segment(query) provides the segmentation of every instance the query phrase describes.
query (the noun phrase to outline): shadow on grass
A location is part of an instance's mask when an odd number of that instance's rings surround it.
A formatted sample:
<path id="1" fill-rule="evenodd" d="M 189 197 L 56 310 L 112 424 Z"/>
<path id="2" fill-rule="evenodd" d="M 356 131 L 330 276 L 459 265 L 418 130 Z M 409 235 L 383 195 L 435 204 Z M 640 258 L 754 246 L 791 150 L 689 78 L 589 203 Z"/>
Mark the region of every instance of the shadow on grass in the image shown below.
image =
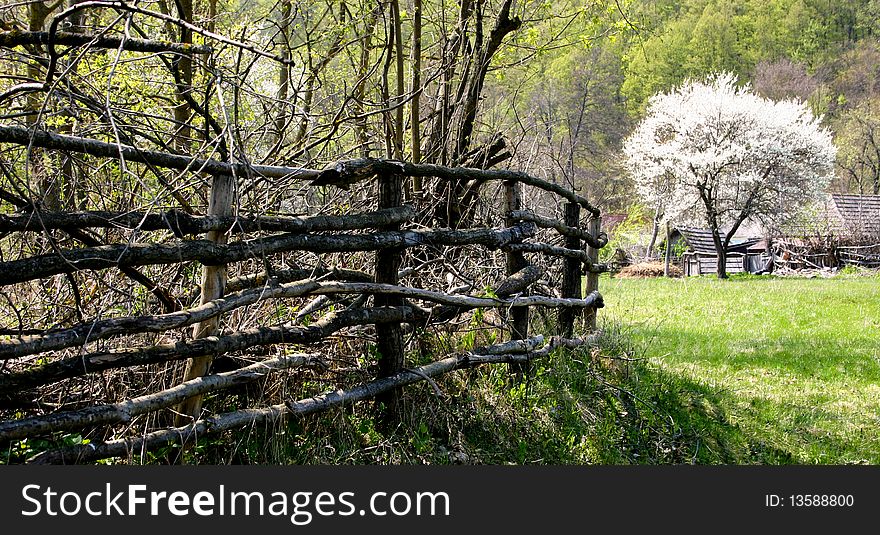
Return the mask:
<path id="1" fill-rule="evenodd" d="M 676 406 L 686 407 L 691 397 L 702 400 L 710 414 L 718 414 L 724 421 L 735 420 L 737 430 L 728 443 L 740 446 L 733 462 L 753 460 L 760 463 L 837 464 L 880 462 L 880 436 L 873 432 L 876 420 L 871 421 L 864 413 L 871 410 L 867 389 L 880 379 L 880 367 L 870 351 L 876 342 L 867 337 L 844 339 L 789 336 L 777 339 L 728 339 L 689 329 L 631 327 L 628 334 L 640 345 L 650 342 L 652 355 L 669 355 L 670 369 L 650 371 L 648 382 L 662 384 L 665 380 L 678 387 L 679 393 L 670 400 L 657 400 L 673 414 Z M 696 427 L 703 427 L 704 419 L 697 413 Z M 719 455 L 721 462 L 731 462 L 723 455 Z M 734 416 L 725 416 L 725 412 L 736 411 Z M 710 389 L 707 384 L 722 385 Z M 744 457 L 742 453 L 746 448 L 750 453 Z"/>
<path id="2" fill-rule="evenodd" d="M 596 433 L 598 462 L 604 464 L 784 464 L 793 462 L 790 454 L 763 442 L 750 439 L 742 429 L 731 422 L 727 410 L 729 401 L 725 392 L 662 370 L 643 362 L 629 362 L 622 366 L 613 366 L 604 379 L 605 388 L 596 391 L 593 401 L 600 413 L 603 422 L 599 429 L 613 430 L 613 433 Z"/>
<path id="3" fill-rule="evenodd" d="M 523 382 L 513 382 L 505 365 L 456 372 L 436 380 L 441 396 L 425 382 L 405 389 L 403 397 L 404 409 L 400 425 L 389 430 L 376 425 L 372 404 L 363 404 L 217 438 L 196 451 L 196 462 L 231 464 L 643 464 L 765 464 L 879 462 L 870 451 L 880 451 L 880 447 L 867 431 L 828 428 L 837 416 L 825 408 L 821 392 L 795 399 L 770 399 L 733 391 L 722 382 L 692 377 L 638 358 L 639 339 L 647 335 L 627 326 L 624 333 L 608 327 L 601 349 L 556 352 L 534 365 L 534 374 Z M 802 363 L 793 367 L 783 355 L 767 355 L 755 360 L 726 359 L 729 366 L 779 368 L 803 377 L 816 376 L 828 363 Z M 682 335 L 663 331 L 649 335 L 669 338 Z M 860 459 L 853 452 L 862 452 L 868 458 Z M 702 336 L 689 331 L 688 338 Z"/>
<path id="4" fill-rule="evenodd" d="M 587 352 L 558 353 L 536 367 L 534 376 L 524 383 L 512 384 L 505 367 L 486 368 L 453 374 L 437 381 L 445 396 L 439 399 L 431 386 L 423 384 L 406 390 L 404 397 L 406 410 L 401 424 L 390 433 L 377 430 L 369 405 L 357 405 L 314 417 L 294 420 L 274 429 L 252 430 L 248 436 L 226 437 L 200 450 L 200 462 L 265 464 L 520 464 L 566 465 L 583 464 L 782 464 L 794 462 L 787 452 L 748 438 L 740 428 L 728 421 L 724 394 L 642 363 L 605 359 Z M 237 443 L 231 453 L 228 445 Z"/>
<path id="5" fill-rule="evenodd" d="M 589 371 L 590 377 L 574 385 L 568 383 L 571 373 L 558 382 L 550 380 L 550 392 L 535 392 L 535 396 L 546 396 L 533 401 L 527 410 L 516 411 L 507 418 L 500 418 L 485 410 L 475 411 L 463 427 L 464 433 L 480 451 L 483 462 L 500 463 L 512 461 L 551 464 L 781 464 L 793 462 L 789 454 L 765 444 L 753 442 L 726 417 L 724 397 L 702 385 L 667 374 L 642 363 L 609 366 L 597 361 Z"/>

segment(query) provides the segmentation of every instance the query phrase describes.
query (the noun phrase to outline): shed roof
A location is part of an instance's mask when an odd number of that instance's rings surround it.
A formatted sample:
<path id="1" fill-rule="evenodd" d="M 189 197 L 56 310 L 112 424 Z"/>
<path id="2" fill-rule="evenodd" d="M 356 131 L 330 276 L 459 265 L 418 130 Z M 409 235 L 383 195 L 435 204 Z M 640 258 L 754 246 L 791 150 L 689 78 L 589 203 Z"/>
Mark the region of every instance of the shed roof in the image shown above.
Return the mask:
<path id="1" fill-rule="evenodd" d="M 681 233 L 690 249 L 698 253 L 704 253 L 715 254 L 716 251 L 711 230 L 705 229 L 686 227 L 675 227 Z M 751 247 L 757 244 L 763 239 L 759 237 L 740 237 L 734 236 L 728 248 L 728 252 L 739 252 L 744 253 Z"/>
<path id="2" fill-rule="evenodd" d="M 880 236 L 880 195 L 831 194 L 828 208 L 829 214 L 837 220 L 836 230 L 845 232 L 850 235 L 863 236 Z"/>

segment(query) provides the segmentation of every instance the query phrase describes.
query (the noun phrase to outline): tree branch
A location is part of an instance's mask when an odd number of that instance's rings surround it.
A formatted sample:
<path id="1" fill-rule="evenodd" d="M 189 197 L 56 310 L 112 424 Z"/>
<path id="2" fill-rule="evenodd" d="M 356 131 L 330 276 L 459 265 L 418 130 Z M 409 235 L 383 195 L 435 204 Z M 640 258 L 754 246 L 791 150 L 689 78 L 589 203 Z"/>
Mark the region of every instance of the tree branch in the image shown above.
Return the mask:
<path id="1" fill-rule="evenodd" d="M 295 401 L 291 400 L 280 404 L 260 409 L 248 409 L 230 412 L 199 420 L 186 426 L 156 431 L 138 437 L 72 447 L 42 453 L 28 460 L 34 464 L 80 463 L 112 457 L 123 457 L 173 443 L 186 444 L 202 436 L 244 427 L 260 425 L 292 416 L 303 416 L 373 398 L 380 394 L 456 370 L 497 363 L 522 363 L 547 356 L 558 347 L 575 348 L 595 343 L 595 336 L 584 339 L 565 339 L 554 337 L 541 348 L 533 351 L 497 353 L 491 349 L 458 354 L 411 370 L 405 370 L 391 376 L 361 384 L 350 389 L 329 391 L 320 395 Z M 536 338 L 540 344 L 544 337 Z"/>
<path id="2" fill-rule="evenodd" d="M 553 246 L 545 243 L 511 243 L 506 245 L 502 246 L 502 250 L 508 251 L 529 252 L 546 254 L 552 256 L 574 258 L 580 260 L 584 265 L 584 271 L 592 273 L 602 273 L 610 270 L 605 264 L 594 264 L 586 251 Z"/>
<path id="3" fill-rule="evenodd" d="M 274 178 L 293 177 L 312 181 L 312 185 L 335 185 L 343 187 L 371 178 L 380 172 L 401 174 L 411 177 L 434 177 L 452 181 L 485 180 L 515 181 L 556 194 L 572 202 L 579 204 L 597 218 L 601 212 L 585 198 L 561 186 L 518 171 L 466 168 L 462 167 L 454 168 L 430 164 L 419 164 L 368 158 L 339 162 L 330 168 L 322 171 L 303 168 L 224 163 L 213 159 L 201 159 L 158 151 L 144 150 L 128 145 L 101 142 L 97 140 L 64 135 L 12 126 L 0 126 L 0 142 L 5 142 L 65 151 L 90 154 L 94 156 L 125 160 L 185 171 L 242 176 L 256 175 Z"/>
<path id="4" fill-rule="evenodd" d="M 58 360 L 22 371 L 0 374 L 0 393 L 9 393 L 109 369 L 183 360 L 201 356 L 216 356 L 259 346 L 279 344 L 313 344 L 344 328 L 359 325 L 393 322 L 424 321 L 425 317 L 422 312 L 410 307 L 375 307 L 349 310 L 329 314 L 310 326 L 284 326 L 260 327 L 227 335 L 210 337 L 140 348 L 102 351 Z"/>
<path id="5" fill-rule="evenodd" d="M 568 226 L 563 224 L 558 220 L 544 217 L 526 210 L 517 210 L 509 213 L 508 217 L 515 220 L 532 222 L 542 228 L 552 228 L 562 235 L 581 239 L 586 241 L 590 246 L 598 249 L 607 245 L 608 239 L 607 234 L 602 233 L 598 236 L 594 236 L 588 232 L 580 228 Z"/>
<path id="6" fill-rule="evenodd" d="M 150 164 L 171 169 L 194 172 L 203 172 L 215 175 L 249 176 L 254 175 L 274 178 L 295 177 L 305 179 L 312 179 L 318 176 L 319 171 L 303 168 L 225 163 L 212 159 L 201 159 L 177 154 L 141 149 L 129 145 L 103 142 L 97 140 L 65 135 L 13 126 L 0 126 L 0 142 L 87 154 L 94 156 Z"/>
<path id="7" fill-rule="evenodd" d="M 0 422 L 0 441 L 14 440 L 63 430 L 80 430 L 88 426 L 105 425 L 130 422 L 136 416 L 172 406 L 189 397 L 225 389 L 257 380 L 276 370 L 305 367 L 317 367 L 322 368 L 326 366 L 318 354 L 293 354 L 265 360 L 234 371 L 201 377 L 158 392 L 112 404 L 96 405 L 73 411 L 62 412 L 10 421 Z"/>
<path id="8" fill-rule="evenodd" d="M 390 224 L 401 223 L 412 220 L 416 214 L 410 205 L 366 213 L 337 216 L 323 215 L 307 217 L 263 216 L 249 216 L 245 215 L 227 216 L 210 215 L 206 216 L 194 216 L 179 210 L 171 210 L 160 213 L 91 211 L 87 212 L 37 212 L 9 215 L 0 214 L 0 232 L 63 230 L 89 228 L 121 228 L 151 231 L 169 230 L 179 237 L 201 234 L 213 231 L 222 233 L 291 232 L 339 231 L 381 227 Z"/>
<path id="9" fill-rule="evenodd" d="M 54 37 L 54 43 L 67 46 L 86 46 L 105 49 L 121 49 L 129 51 L 151 53 L 206 54 L 212 54 L 213 48 L 207 45 L 189 45 L 178 43 L 113 36 L 88 35 L 66 32 L 55 32 Z M 50 40 L 50 32 L 30 31 L 6 31 L 0 33 L 0 47 L 12 47 L 26 45 L 47 45 Z"/>
<path id="10" fill-rule="evenodd" d="M 293 250 L 323 253 L 336 252 L 372 251 L 391 248 L 408 248 L 426 245 L 441 245 L 448 246 L 478 244 L 497 249 L 513 241 L 534 235 L 535 227 L 527 222 L 503 229 L 479 229 L 462 231 L 446 230 L 420 230 L 386 231 L 367 234 L 328 235 L 296 234 L 289 233 L 227 244 L 220 244 L 207 240 L 187 240 L 172 244 L 116 244 L 62 251 L 58 254 L 47 254 L 0 263 L 0 286 L 38 279 L 53 275 L 89 269 L 100 270 L 108 268 L 164 264 L 197 261 L 205 265 L 227 264 Z"/>
<path id="11" fill-rule="evenodd" d="M 312 185 L 332 185 L 346 187 L 379 174 L 396 173 L 411 177 L 434 177 L 450 181 L 466 182 L 470 180 L 496 180 L 520 182 L 558 195 L 572 202 L 579 204 L 592 214 L 598 217 L 601 212 L 585 198 L 561 186 L 518 171 L 492 169 L 488 170 L 462 167 L 448 167 L 431 164 L 420 164 L 371 158 L 364 158 L 339 162 L 322 171 L 312 180 Z"/>

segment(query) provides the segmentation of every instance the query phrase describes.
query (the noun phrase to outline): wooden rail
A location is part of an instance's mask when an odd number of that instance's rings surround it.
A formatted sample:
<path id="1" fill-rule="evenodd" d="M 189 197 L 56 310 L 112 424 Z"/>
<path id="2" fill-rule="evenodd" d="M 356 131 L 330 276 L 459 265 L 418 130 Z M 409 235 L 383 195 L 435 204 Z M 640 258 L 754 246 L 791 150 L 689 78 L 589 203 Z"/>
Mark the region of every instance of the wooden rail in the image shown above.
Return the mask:
<path id="1" fill-rule="evenodd" d="M 598 262 L 598 250 L 608 242 L 600 227 L 599 210 L 575 192 L 520 172 L 458 168 L 374 159 L 345 160 L 322 170 L 233 164 L 0 125 L 0 143 L 75 152 L 245 180 L 249 176 L 298 176 L 316 187 L 374 187 L 379 194 L 369 211 L 344 215 L 276 215 L 233 213 L 231 205 L 203 216 L 177 210 L 44 212 L 23 201 L 16 201 L 17 212 L 0 215 L 0 231 L 5 237 L 54 232 L 103 232 L 117 242 L 80 241 L 84 246 L 3 255 L 0 265 L 0 288 L 26 291 L 27 285 L 66 278 L 77 290 L 93 278 L 140 266 L 181 270 L 222 266 L 222 284 L 176 296 L 183 308 L 162 313 L 116 314 L 15 329 L 7 324 L 0 339 L 0 398 L 12 405 L 64 381 L 74 383 L 102 373 L 112 382 L 114 370 L 135 369 L 182 361 L 203 363 L 176 385 L 133 397 L 36 414 L 26 409 L 0 413 L 0 443 L 85 429 L 118 427 L 143 416 L 185 406 L 181 403 L 291 369 L 323 370 L 333 364 L 322 351 L 322 342 L 350 329 L 375 331 L 377 371 L 373 379 L 344 390 L 333 390 L 309 398 L 206 416 L 191 404 L 174 426 L 79 447 L 67 447 L 38 454 L 32 462 L 90 462 L 174 443 L 188 444 L 198 436 L 284 418 L 300 416 L 359 401 L 377 398 L 392 413 L 402 387 L 458 369 L 505 362 L 518 374 L 528 373 L 528 363 L 558 348 L 593 344 L 597 309 L 604 306 L 597 277 L 606 267 Z M 432 177 L 437 180 L 500 180 L 505 196 L 498 219 L 490 226 L 471 228 L 426 228 L 415 223 L 431 219 L 426 209 L 403 203 L 410 181 Z M 407 330 L 452 322 L 475 309 L 498 309 L 508 342 L 457 353 L 416 368 L 407 368 Z M 452 259 L 469 254 L 504 255 L 504 272 L 461 288 L 421 287 L 405 282 L 435 264 L 452 280 L 462 277 Z M 267 310 L 280 301 L 301 303 L 298 312 L 244 328 L 223 321 L 245 310 Z M 541 214 L 528 210 L 526 188 L 535 188 L 565 200 L 564 214 Z M 549 341 L 530 332 L 530 320 L 536 307 L 558 310 L 558 328 Z M 211 359 L 262 352 L 262 357 L 229 371 L 209 372 Z M 322 260 L 312 265 L 287 265 L 290 255 L 308 252 Z M 341 267 L 323 260 L 353 254 L 368 264 Z M 546 277 L 562 278 L 561 292 L 556 293 L 541 282 Z M 238 276 L 225 280 L 226 266 L 236 266 Z M 211 325 L 211 330 L 193 333 L 194 326 Z M 165 340 L 149 343 L 150 336 L 164 336 Z M 257 264 L 264 270 L 246 272 Z M 290 355 L 284 347 L 297 347 Z"/>

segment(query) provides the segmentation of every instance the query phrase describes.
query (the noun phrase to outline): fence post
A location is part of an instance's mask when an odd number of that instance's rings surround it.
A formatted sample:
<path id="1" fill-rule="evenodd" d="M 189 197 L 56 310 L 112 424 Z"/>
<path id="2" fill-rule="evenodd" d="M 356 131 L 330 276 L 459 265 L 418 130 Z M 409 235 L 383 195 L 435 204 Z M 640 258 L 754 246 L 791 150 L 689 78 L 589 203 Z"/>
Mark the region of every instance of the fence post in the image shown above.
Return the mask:
<path id="1" fill-rule="evenodd" d="M 399 323 L 384 323 L 376 325 L 379 374 L 380 378 L 390 376 L 404 368 L 404 353 L 402 331 Z M 376 254 L 375 283 L 398 284 L 398 274 L 402 261 L 402 251 L 397 248 L 380 250 Z M 403 176 L 398 174 L 378 175 L 378 209 L 399 207 L 402 203 Z M 377 404 L 385 406 L 383 417 L 389 422 L 394 420 L 398 414 L 399 388 L 376 397 Z M 373 297 L 375 306 L 399 306 L 403 304 L 402 297 L 377 294 Z M 400 230 L 400 223 L 385 226 L 382 230 Z"/>
<path id="2" fill-rule="evenodd" d="M 598 290 L 599 273 L 588 271 L 586 278 L 586 294 Z M 597 308 L 588 308 L 586 311 L 586 326 L 591 331 L 595 331 L 597 326 Z M 601 229 L 601 221 L 600 217 L 592 217 L 588 223 L 588 233 L 595 238 L 599 237 Z M 594 266 L 598 264 L 599 256 L 599 250 L 588 245 L 586 249 L 590 263 Z"/>
<path id="3" fill-rule="evenodd" d="M 521 340 L 528 338 L 529 316 L 529 307 L 512 307 L 510 311 L 511 335 L 511 340 Z M 509 216 L 510 212 L 523 209 L 519 184 L 515 181 L 504 181 L 506 210 L 505 225 L 509 227 L 514 225 L 518 222 Z M 515 274 L 528 265 L 522 252 L 509 251 L 506 255 L 506 272 L 508 276 Z M 510 372 L 516 374 L 528 373 L 530 368 L 528 363 L 511 363 L 509 367 Z"/>
<path id="4" fill-rule="evenodd" d="M 562 286 L 561 290 L 563 298 L 582 298 L 582 276 L 581 263 L 577 258 L 565 257 L 564 262 Z M 564 338 L 571 338 L 574 331 L 574 322 L 576 315 L 575 309 L 568 307 L 562 307 L 558 313 L 558 319 L 560 332 Z M 576 203 L 565 203 L 564 208 L 564 214 L 563 223 L 569 227 L 579 228 L 580 214 L 580 205 Z M 581 239 L 575 236 L 566 236 L 564 245 L 566 249 L 581 250 Z"/>
<path id="5" fill-rule="evenodd" d="M 235 204 L 236 188 L 235 176 L 229 175 L 214 175 L 212 179 L 207 215 L 231 215 Z M 206 265 L 202 267 L 201 302 L 202 304 L 224 296 L 228 268 L 224 265 Z M 183 425 L 199 418 L 201 412 L 202 396 L 198 395 L 187 399 L 178 406 L 177 426 Z M 184 382 L 204 376 L 209 371 L 213 358 L 209 355 L 196 357 L 188 362 L 182 381 Z M 204 338 L 217 334 L 220 321 L 220 316 L 197 323 L 193 329 L 193 338 Z M 225 232 L 209 231 L 204 238 L 218 244 L 226 244 L 228 237 Z"/>

